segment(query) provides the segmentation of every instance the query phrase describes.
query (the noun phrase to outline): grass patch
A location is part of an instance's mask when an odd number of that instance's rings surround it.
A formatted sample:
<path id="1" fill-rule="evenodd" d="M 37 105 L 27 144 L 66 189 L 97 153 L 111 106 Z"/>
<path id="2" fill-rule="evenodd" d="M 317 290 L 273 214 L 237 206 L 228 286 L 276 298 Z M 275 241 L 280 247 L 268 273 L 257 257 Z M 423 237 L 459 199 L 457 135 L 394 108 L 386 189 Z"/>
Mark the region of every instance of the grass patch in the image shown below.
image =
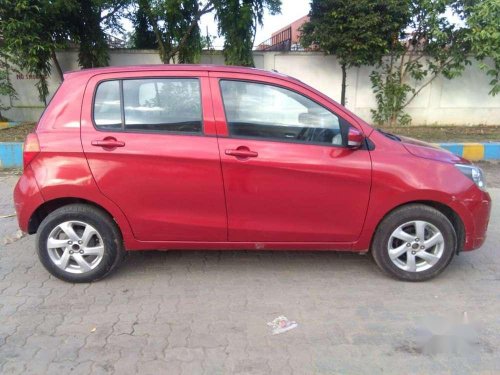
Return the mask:
<path id="1" fill-rule="evenodd" d="M 27 134 L 33 131 L 36 123 L 26 123 L 12 127 L 9 127 L 4 129 L 0 129 L 0 142 L 24 142 L 25 138 L 26 138 Z"/>
<path id="2" fill-rule="evenodd" d="M 410 137 L 431 142 L 489 142 L 500 141 L 500 126 L 486 125 L 480 125 L 476 126 L 417 126 L 391 127 L 381 128 L 385 131 L 399 135 Z"/>

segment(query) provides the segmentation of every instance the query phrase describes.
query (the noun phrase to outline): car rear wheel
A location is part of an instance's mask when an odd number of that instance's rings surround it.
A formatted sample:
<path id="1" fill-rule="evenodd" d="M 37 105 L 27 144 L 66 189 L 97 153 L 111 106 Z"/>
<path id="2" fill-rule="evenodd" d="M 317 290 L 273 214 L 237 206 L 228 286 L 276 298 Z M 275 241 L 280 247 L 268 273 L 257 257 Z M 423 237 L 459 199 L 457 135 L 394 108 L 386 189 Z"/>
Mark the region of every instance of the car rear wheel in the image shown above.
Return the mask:
<path id="1" fill-rule="evenodd" d="M 72 204 L 60 208 L 49 214 L 42 222 L 38 231 L 37 240 L 38 255 L 45 268 L 56 277 L 69 282 L 90 282 L 103 278 L 116 268 L 123 258 L 124 252 L 121 236 L 117 226 L 109 215 L 103 211 L 93 206 L 82 204 Z"/>
<path id="2" fill-rule="evenodd" d="M 451 261 L 456 251 L 457 237 L 453 226 L 446 216 L 434 208 L 420 204 L 413 204 L 396 209 L 392 212 L 382 221 L 377 229 L 372 245 L 372 254 L 378 266 L 389 275 L 405 281 L 422 281 L 430 279 L 441 273 Z"/>

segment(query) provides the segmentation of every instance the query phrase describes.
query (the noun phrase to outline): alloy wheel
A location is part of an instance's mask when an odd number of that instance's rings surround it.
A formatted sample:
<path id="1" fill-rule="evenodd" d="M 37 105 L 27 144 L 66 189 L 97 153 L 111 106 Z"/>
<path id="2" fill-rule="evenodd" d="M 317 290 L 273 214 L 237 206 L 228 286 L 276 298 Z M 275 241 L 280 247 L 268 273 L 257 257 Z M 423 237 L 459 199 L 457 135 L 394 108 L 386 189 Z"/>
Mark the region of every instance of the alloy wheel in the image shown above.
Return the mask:
<path id="1" fill-rule="evenodd" d="M 87 223 L 80 221 L 66 221 L 56 226 L 49 234 L 46 245 L 50 259 L 57 267 L 66 272 L 78 274 L 86 273 L 96 268 L 103 258 L 104 252 L 104 244 L 101 236 L 97 230 Z"/>
<path id="2" fill-rule="evenodd" d="M 443 236 L 440 230 L 434 225 L 426 221 L 417 220 L 404 223 L 394 230 L 389 239 L 387 248 L 390 259 L 397 267 L 405 271 L 412 272 L 421 272 L 430 269 L 439 262 L 444 252 L 445 245 Z"/>

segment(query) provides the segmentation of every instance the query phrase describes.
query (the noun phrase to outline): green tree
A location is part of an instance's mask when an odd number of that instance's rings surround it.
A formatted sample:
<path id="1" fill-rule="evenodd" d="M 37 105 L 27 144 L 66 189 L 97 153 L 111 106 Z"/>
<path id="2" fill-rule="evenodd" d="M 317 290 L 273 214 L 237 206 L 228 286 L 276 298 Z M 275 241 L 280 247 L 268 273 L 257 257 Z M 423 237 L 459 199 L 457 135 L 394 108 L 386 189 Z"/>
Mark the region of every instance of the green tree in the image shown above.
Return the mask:
<path id="1" fill-rule="evenodd" d="M 87 68 L 107 66 L 109 62 L 109 58 L 108 43 L 106 37 L 106 31 L 122 30 L 119 20 L 123 17 L 127 7 L 131 2 L 130 0 L 68 0 L 68 2 L 73 2 L 72 11 L 64 16 L 66 21 L 64 26 L 70 33 L 73 41 L 79 44 L 78 63 L 83 68 Z"/>
<path id="2" fill-rule="evenodd" d="M 72 3 L 64 0 L 0 0 L 0 29 L 3 35 L 4 43 L 4 51 L 15 61 L 17 66 L 24 72 L 38 77 L 37 87 L 40 99 L 44 104 L 48 95 L 47 77 L 51 75 L 52 61 L 62 80 L 62 73 L 55 52 L 59 48 L 67 42 L 69 35 L 66 28 L 62 26 L 65 21 L 65 16 L 72 11 Z"/>
<path id="3" fill-rule="evenodd" d="M 276 14 L 280 12 L 281 6 L 281 0 L 215 0 L 216 18 L 218 21 L 218 26 L 219 34 L 225 37 L 223 53 L 225 57 L 225 62 L 229 65 L 254 66 L 253 56 L 252 52 L 257 26 L 262 26 L 264 12 L 267 8 L 270 14 Z"/>
<path id="4" fill-rule="evenodd" d="M 209 13 L 214 9 L 211 0 L 202 5 L 196 0 L 145 0 L 143 3 L 143 8 L 146 15 L 155 35 L 161 61 L 167 65 L 172 61 L 183 63 L 191 63 L 196 62 L 201 54 L 201 36 L 198 22 L 203 15 Z"/>
<path id="5" fill-rule="evenodd" d="M 410 3 L 410 12 L 412 16 L 402 30 L 408 30 L 407 36 L 394 40 L 388 56 L 370 76 L 377 103 L 377 109 L 372 111 L 373 121 L 379 125 L 394 126 L 399 123 L 404 125 L 411 123 L 411 117 L 405 112 L 405 108 L 414 100 L 423 89 L 429 85 L 440 75 L 450 79 L 461 75 L 466 65 L 470 63 L 470 44 L 467 40 L 468 30 L 462 24 L 451 22 L 450 12 L 457 17 L 464 17 L 463 2 L 454 0 L 415 0 Z"/>
<path id="6" fill-rule="evenodd" d="M 144 0 L 144 10 L 155 35 L 161 60 L 168 65 L 171 61 L 180 62 L 198 62 L 202 47 L 207 41 L 202 38 L 199 26 L 199 20 L 203 15 L 212 13 L 217 21 L 219 34 L 225 38 L 224 53 L 226 64 L 235 65 L 253 66 L 252 50 L 256 27 L 262 24 L 263 14 L 266 9 L 272 14 L 279 13 L 282 0 L 206 0 L 202 2 L 195 0 Z"/>
<path id="7" fill-rule="evenodd" d="M 16 72 L 16 68 L 11 65 L 10 56 L 4 52 L 2 44 L 0 46 L 0 97 L 8 97 L 9 100 L 17 98 L 17 94 L 14 88 L 11 83 L 9 75 L 10 71 Z M 7 103 L 0 101 L 0 120 L 4 120 L 2 113 L 10 108 L 10 101 Z"/>
<path id="8" fill-rule="evenodd" d="M 108 47 L 106 41 L 104 32 L 101 26 L 101 10 L 99 6 L 96 6 L 95 1 L 91 0 L 81 0 L 79 3 L 79 9 L 73 14 L 72 31 L 73 39 L 79 44 L 78 63 L 83 68 L 99 67 L 108 65 L 109 60 Z"/>
<path id="9" fill-rule="evenodd" d="M 155 34 L 151 26 L 148 21 L 146 10 L 148 5 L 147 0 L 138 0 L 136 9 L 131 18 L 134 26 L 134 31 L 132 35 L 132 44 L 133 48 L 142 49 L 154 49 L 158 48 Z"/>
<path id="10" fill-rule="evenodd" d="M 335 55 L 338 59 L 342 70 L 341 103 L 345 106 L 347 70 L 352 67 L 358 67 L 364 65 L 374 65 L 380 62 L 385 53 L 389 51 L 392 41 L 398 38 L 402 25 L 406 24 L 408 17 L 408 1 L 390 0 L 312 0 L 310 14 L 309 12 L 310 21 L 304 24 L 301 30 L 301 42 L 304 47 L 316 46 L 327 54 Z"/>
<path id="11" fill-rule="evenodd" d="M 490 94 L 494 96 L 500 92 L 500 0 L 482 0 L 470 6 L 466 6 L 467 22 L 469 29 L 466 39 L 470 44 L 473 56 L 480 61 L 480 66 L 491 79 L 490 83 L 491 87 Z"/>
<path id="12" fill-rule="evenodd" d="M 21 71 L 37 77 L 38 81 L 36 85 L 39 93 L 40 100 L 45 103 L 48 95 L 48 88 L 47 79 L 51 75 L 53 67 L 57 71 L 60 80 L 63 80 L 63 73 L 56 55 L 56 50 L 66 48 L 70 41 L 77 42 L 79 46 L 79 65 L 84 68 L 107 65 L 109 59 L 106 39 L 104 30 L 113 30 L 119 28 L 119 19 L 130 0 L 0 0 L 0 27 L 4 41 L 4 49 L 16 62 Z"/>

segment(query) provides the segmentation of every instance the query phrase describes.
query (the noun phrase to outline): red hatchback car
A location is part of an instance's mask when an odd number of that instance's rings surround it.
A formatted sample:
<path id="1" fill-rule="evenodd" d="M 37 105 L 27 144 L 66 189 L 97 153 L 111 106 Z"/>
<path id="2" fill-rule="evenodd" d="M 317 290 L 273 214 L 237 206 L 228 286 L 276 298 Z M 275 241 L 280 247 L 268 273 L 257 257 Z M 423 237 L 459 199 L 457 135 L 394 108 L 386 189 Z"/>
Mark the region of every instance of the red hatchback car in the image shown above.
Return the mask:
<path id="1" fill-rule="evenodd" d="M 382 270 L 399 279 L 415 281 L 430 279 L 445 269 L 457 252 L 476 249 L 484 243 L 489 218 L 490 201 L 481 169 L 446 151 L 427 144 L 375 130 L 365 122 L 326 96 L 297 80 L 280 74 L 254 69 L 217 66 L 162 65 L 93 69 L 69 73 L 39 121 L 36 131 L 27 137 L 24 148 L 24 172 L 13 193 L 21 230 L 37 235 L 38 254 L 43 265 L 56 277 L 73 282 L 89 282 L 106 276 L 121 262 L 126 250 L 179 249 L 334 250 L 371 253 Z"/>

